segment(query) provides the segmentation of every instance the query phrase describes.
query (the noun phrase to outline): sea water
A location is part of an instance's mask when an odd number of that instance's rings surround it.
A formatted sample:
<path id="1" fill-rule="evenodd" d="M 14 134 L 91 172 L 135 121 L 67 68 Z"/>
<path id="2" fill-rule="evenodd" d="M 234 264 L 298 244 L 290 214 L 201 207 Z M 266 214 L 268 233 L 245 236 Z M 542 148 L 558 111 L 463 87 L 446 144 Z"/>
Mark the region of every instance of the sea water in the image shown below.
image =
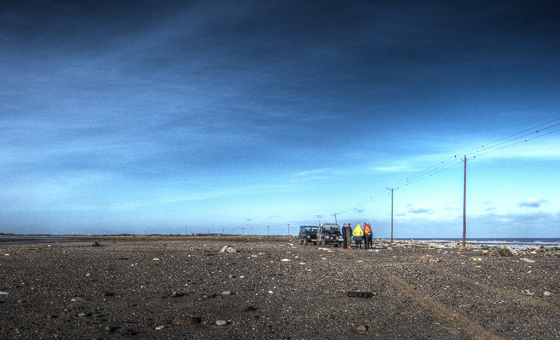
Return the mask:
<path id="1" fill-rule="evenodd" d="M 466 238 L 466 243 L 481 244 L 492 246 L 498 246 L 502 244 L 512 247 L 522 247 L 533 246 L 538 248 L 542 246 L 547 247 L 554 247 L 552 246 L 560 247 L 560 238 Z M 462 238 L 443 238 L 439 239 L 435 238 L 418 238 L 412 240 L 430 243 L 448 243 L 456 241 L 462 242 Z M 394 240 L 409 241 L 412 239 L 399 238 Z"/>

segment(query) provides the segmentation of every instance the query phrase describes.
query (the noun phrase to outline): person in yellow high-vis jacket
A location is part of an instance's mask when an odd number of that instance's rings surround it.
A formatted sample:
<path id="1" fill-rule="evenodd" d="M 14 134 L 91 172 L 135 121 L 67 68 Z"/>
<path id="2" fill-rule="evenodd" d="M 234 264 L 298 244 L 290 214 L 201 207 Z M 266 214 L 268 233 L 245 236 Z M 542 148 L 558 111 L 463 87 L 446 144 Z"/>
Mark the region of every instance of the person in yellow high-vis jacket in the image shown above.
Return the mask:
<path id="1" fill-rule="evenodd" d="M 358 224 L 354 230 L 353 231 L 353 236 L 355 243 L 356 250 L 357 248 L 361 249 L 361 244 L 364 234 L 363 230 L 362 229 L 359 224 Z"/>

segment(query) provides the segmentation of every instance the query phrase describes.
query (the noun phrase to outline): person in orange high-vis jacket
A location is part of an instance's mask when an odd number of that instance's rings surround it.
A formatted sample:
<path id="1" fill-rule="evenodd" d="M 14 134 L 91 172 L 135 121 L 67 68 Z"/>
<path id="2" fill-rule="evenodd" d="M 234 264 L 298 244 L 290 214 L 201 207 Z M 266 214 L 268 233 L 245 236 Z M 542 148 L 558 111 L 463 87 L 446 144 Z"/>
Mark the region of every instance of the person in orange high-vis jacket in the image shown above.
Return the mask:
<path id="1" fill-rule="evenodd" d="M 372 243 L 372 231 L 370 225 L 371 224 L 364 223 L 364 235 L 365 245 L 365 249 L 371 249 Z"/>

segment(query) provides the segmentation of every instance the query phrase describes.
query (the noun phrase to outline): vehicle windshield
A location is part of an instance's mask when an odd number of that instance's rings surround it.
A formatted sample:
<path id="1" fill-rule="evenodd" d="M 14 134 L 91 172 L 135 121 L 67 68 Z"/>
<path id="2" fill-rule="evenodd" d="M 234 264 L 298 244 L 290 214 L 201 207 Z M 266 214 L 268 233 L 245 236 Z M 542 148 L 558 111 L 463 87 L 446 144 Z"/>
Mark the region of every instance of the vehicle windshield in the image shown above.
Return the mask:
<path id="1" fill-rule="evenodd" d="M 326 231 L 333 232 L 340 232 L 340 231 L 339 227 L 324 227 L 325 232 Z"/>
<path id="2" fill-rule="evenodd" d="M 306 230 L 304 231 L 309 232 L 316 232 L 318 228 L 316 227 L 308 227 L 304 229 Z"/>

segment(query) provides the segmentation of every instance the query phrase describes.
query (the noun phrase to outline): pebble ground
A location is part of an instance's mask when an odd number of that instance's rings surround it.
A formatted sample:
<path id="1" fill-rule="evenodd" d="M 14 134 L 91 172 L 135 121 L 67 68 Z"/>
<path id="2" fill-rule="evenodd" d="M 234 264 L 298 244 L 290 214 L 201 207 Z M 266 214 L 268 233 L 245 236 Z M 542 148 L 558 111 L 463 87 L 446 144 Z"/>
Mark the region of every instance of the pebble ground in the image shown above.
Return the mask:
<path id="1" fill-rule="evenodd" d="M 560 258 L 540 253 L 511 257 L 484 256 L 480 249 L 434 249 L 406 244 L 396 244 L 388 249 L 360 250 L 298 245 L 294 238 L 278 237 L 222 237 L 139 240 L 97 239 L 100 246 L 94 247 L 90 241 L 3 244 L 0 251 L 0 339 L 364 339 L 560 339 Z M 349 290 L 376 293 L 370 298 L 347 297 Z M 440 262 L 420 262 L 423 255 L 431 255 Z M 219 253 L 224 244 L 234 248 L 235 253 Z"/>

